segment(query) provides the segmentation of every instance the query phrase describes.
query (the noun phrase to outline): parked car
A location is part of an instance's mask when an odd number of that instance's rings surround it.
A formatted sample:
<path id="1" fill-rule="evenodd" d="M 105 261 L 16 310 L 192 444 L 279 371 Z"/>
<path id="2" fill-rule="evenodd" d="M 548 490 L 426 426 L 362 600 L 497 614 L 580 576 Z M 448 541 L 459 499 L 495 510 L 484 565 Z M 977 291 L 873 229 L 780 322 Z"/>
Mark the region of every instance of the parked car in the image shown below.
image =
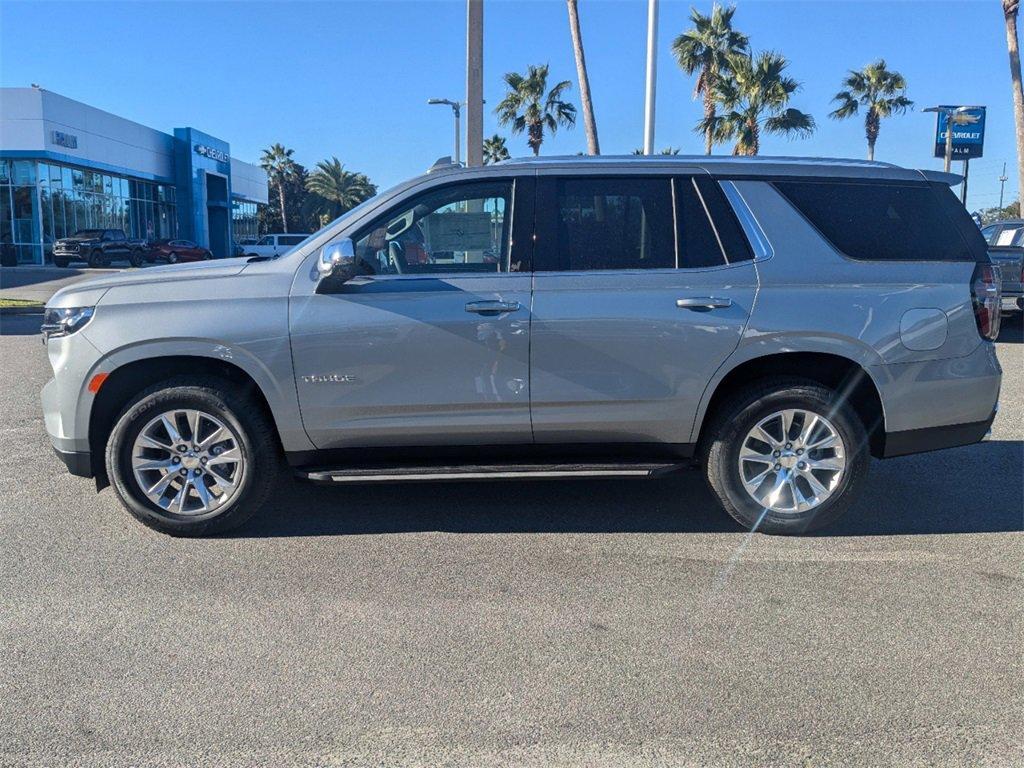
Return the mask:
<path id="1" fill-rule="evenodd" d="M 1005 246 L 1014 245 L 1016 240 L 1018 245 L 1024 233 L 1024 220 L 1016 219 L 999 221 L 980 228 L 983 236 L 990 246 Z"/>
<path id="2" fill-rule="evenodd" d="M 163 239 L 151 242 L 147 257 L 149 261 L 161 259 L 171 264 L 182 262 L 208 260 L 213 258 L 212 252 L 208 249 L 198 245 L 192 241 L 183 239 Z"/>
<path id="3" fill-rule="evenodd" d="M 222 260 L 142 273 L 113 275 L 65 287 L 48 302 L 43 329 L 54 375 L 41 392 L 46 429 L 69 471 L 110 483 L 129 512 L 152 528 L 178 535 L 201 535 L 237 526 L 261 507 L 283 465 L 301 479 L 329 484 L 534 478 L 652 478 L 696 463 L 722 507 L 749 530 L 794 534 L 827 525 L 848 510 L 867 479 L 870 456 L 885 458 L 978 442 L 990 431 L 1002 376 L 992 343 L 999 331 L 999 282 L 979 231 L 949 188 L 960 177 L 867 162 L 661 156 L 649 158 L 538 158 L 479 168 L 438 170 L 366 201 L 280 259 Z"/>
<path id="4" fill-rule="evenodd" d="M 53 262 L 56 267 L 67 267 L 73 261 L 84 261 L 94 268 L 108 266 L 113 260 L 126 259 L 134 266 L 140 266 L 144 260 L 145 240 L 127 238 L 122 229 L 86 229 L 77 231 L 74 235 L 56 240 L 53 247 Z"/>
<path id="5" fill-rule="evenodd" d="M 262 237 L 253 244 L 245 247 L 245 255 L 249 257 L 263 257 L 267 258 L 283 255 L 309 237 L 309 234 L 269 234 Z"/>

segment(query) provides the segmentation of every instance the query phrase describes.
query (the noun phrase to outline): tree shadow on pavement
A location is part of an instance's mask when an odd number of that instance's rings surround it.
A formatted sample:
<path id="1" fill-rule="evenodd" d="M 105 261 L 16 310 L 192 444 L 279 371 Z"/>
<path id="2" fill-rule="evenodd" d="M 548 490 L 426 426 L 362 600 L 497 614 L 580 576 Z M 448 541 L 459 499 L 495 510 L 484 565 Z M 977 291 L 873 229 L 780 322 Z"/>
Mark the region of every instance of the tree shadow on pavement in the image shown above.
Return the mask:
<path id="1" fill-rule="evenodd" d="M 326 487 L 297 482 L 284 484 L 257 519 L 230 535 L 238 537 L 279 537 L 378 534 L 432 531 L 463 533 L 733 533 L 741 530 L 716 503 L 696 470 L 657 480 L 575 480 L 439 483 Z M 873 463 L 862 497 L 845 518 L 814 535 L 821 537 L 874 536 L 1024 531 L 1024 442 L 994 441 L 957 449 Z"/>

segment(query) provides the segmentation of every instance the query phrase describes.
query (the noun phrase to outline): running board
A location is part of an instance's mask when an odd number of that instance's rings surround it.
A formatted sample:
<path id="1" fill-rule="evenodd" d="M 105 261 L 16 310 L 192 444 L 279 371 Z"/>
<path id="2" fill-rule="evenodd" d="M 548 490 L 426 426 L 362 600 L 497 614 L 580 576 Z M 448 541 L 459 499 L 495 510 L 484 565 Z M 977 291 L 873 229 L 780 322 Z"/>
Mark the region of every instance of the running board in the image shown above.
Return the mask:
<path id="1" fill-rule="evenodd" d="M 475 481 L 523 479 L 598 478 L 650 478 L 664 475 L 685 468 L 685 463 L 584 463 L 562 464 L 511 464 L 436 466 L 432 465 L 408 466 L 328 468 L 312 470 L 296 470 L 297 478 L 319 483 L 383 483 L 439 481 Z"/>

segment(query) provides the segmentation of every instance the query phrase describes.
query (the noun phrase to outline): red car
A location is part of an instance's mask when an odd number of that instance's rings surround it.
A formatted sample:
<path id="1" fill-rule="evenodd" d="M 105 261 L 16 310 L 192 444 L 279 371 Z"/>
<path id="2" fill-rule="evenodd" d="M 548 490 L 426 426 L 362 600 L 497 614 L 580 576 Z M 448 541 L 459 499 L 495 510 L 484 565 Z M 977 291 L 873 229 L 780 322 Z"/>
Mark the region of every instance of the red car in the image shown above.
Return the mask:
<path id="1" fill-rule="evenodd" d="M 148 260 L 162 259 L 172 264 L 174 263 L 212 259 L 213 255 L 211 251 L 188 240 L 177 239 L 173 240 L 159 240 L 151 242 L 148 256 Z"/>

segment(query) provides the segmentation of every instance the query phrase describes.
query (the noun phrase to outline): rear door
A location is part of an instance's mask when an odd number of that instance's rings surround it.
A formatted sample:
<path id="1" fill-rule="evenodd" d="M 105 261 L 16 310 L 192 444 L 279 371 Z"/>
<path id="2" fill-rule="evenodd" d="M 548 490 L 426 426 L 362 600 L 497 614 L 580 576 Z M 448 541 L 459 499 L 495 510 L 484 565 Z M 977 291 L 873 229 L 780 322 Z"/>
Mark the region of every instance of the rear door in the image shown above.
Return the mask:
<path id="1" fill-rule="evenodd" d="M 736 348 L 750 313 L 758 284 L 750 249 L 717 183 L 705 176 L 578 176 L 542 176 L 538 182 L 533 318 L 531 329 L 531 412 L 536 442 L 688 444 L 700 397 L 715 371 Z"/>

